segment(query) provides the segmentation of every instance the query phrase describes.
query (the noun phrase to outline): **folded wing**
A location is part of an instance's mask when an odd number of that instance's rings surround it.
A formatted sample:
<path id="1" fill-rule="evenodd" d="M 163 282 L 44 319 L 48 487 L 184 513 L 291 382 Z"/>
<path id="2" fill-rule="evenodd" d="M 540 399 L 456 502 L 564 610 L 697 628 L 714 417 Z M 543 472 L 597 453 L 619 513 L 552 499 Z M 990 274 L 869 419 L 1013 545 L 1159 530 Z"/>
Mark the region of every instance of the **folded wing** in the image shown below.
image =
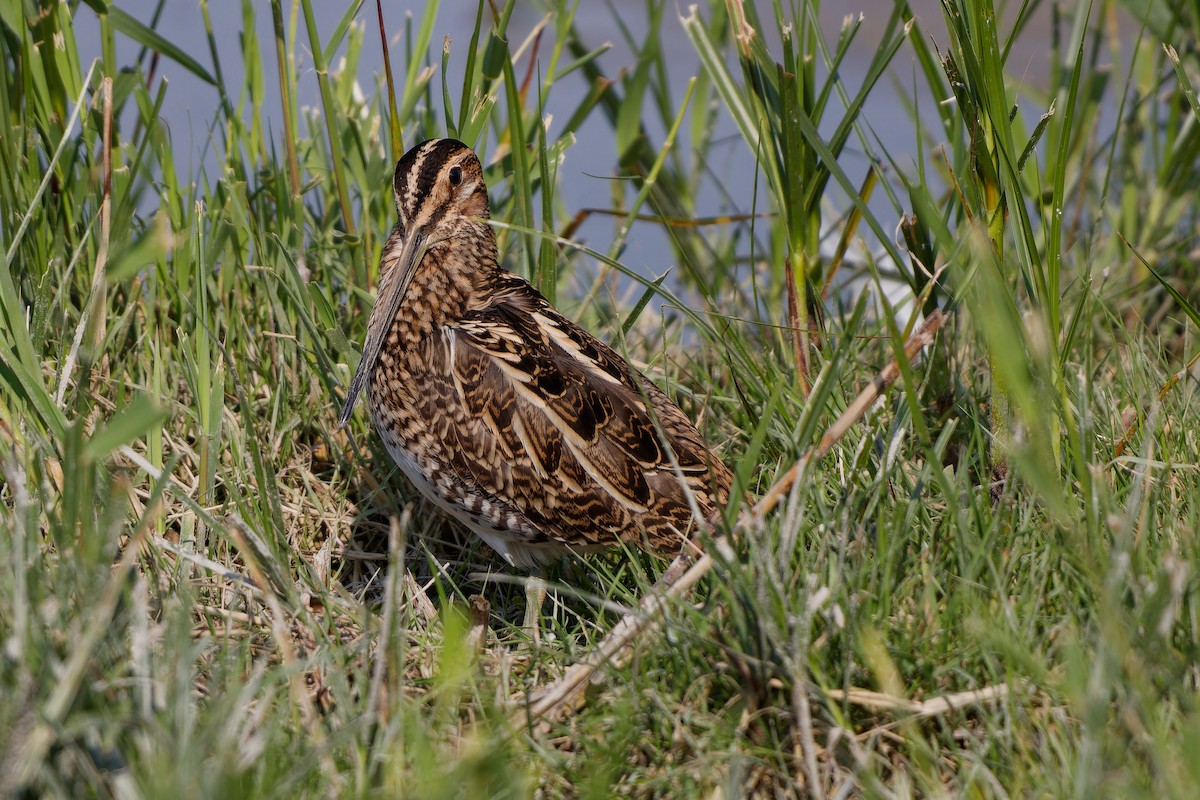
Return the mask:
<path id="1" fill-rule="evenodd" d="M 522 514 L 550 539 L 606 545 L 632 538 L 631 543 L 661 549 L 677 548 L 696 528 L 693 508 L 706 518 L 728 499 L 730 472 L 711 454 L 687 417 L 647 379 L 631 371 L 617 354 L 551 308 L 538 294 L 531 292 L 498 298 L 492 306 L 469 313 L 453 326 L 442 329 L 444 365 L 459 404 L 467 411 L 449 466 L 462 479 Z"/>

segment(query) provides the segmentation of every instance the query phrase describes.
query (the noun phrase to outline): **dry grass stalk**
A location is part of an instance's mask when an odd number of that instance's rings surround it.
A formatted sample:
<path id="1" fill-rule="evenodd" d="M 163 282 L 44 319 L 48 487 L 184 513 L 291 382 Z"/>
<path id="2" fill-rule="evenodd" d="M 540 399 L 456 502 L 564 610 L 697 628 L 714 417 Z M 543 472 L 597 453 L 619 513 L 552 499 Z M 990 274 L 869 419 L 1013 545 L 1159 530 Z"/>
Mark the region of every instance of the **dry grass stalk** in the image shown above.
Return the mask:
<path id="1" fill-rule="evenodd" d="M 898 711 L 919 718 L 929 718 L 942 715 L 974 705 L 1002 701 L 1009 695 L 1009 687 L 1005 685 L 994 685 L 977 689 L 932 697 L 922 701 L 917 701 L 884 693 L 854 688 L 847 691 L 831 689 L 824 692 L 828 698 L 835 701 L 844 701 L 873 710 L 888 711 Z"/>

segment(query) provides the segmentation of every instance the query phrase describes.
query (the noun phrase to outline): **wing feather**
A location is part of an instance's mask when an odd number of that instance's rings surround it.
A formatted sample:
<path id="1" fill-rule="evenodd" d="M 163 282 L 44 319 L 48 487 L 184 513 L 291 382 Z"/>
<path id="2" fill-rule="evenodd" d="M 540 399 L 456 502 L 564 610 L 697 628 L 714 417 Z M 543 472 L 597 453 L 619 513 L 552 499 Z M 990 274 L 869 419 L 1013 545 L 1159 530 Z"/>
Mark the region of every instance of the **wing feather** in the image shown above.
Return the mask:
<path id="1" fill-rule="evenodd" d="M 424 453 L 446 476 L 446 491 L 463 494 L 500 529 L 512 528 L 514 538 L 527 542 L 554 541 L 575 546 L 606 546 L 624 540 L 643 546 L 674 547 L 697 526 L 693 510 L 708 519 L 726 501 L 731 480 L 728 470 L 708 450 L 691 421 L 657 387 L 627 365 L 616 352 L 558 313 L 526 282 L 511 275 L 490 294 L 487 306 L 468 311 L 430 333 L 421 345 L 420 372 L 410 376 L 409 392 L 430 427 Z"/>
<path id="2" fill-rule="evenodd" d="M 670 516 L 673 530 L 687 530 L 691 513 L 688 492 L 699 494 L 702 512 L 710 513 L 715 502 L 724 502 L 729 486 L 729 472 L 710 454 L 691 422 L 658 388 L 626 366 L 622 358 L 547 305 L 539 296 L 524 297 L 523 302 L 500 302 L 469 314 L 445 331 L 451 363 L 447 365 L 464 405 L 478 422 L 471 433 L 496 439 L 491 478 L 479 474 L 479 464 L 472 465 L 469 477 L 548 526 L 583 525 L 619 534 L 654 520 L 649 516 Z M 590 508 L 590 514 L 572 521 L 564 508 Z M 577 529 L 562 532 L 563 537 L 576 539 L 584 533 Z M 561 495 L 571 495 L 571 503 L 554 502 Z"/>

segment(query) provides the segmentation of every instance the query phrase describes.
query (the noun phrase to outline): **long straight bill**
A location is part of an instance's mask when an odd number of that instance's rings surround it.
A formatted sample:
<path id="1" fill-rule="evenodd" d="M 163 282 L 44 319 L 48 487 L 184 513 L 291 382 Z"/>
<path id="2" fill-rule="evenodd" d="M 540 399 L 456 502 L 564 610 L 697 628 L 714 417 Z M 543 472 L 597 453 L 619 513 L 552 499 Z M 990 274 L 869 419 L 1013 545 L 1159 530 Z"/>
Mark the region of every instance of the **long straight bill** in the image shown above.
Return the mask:
<path id="1" fill-rule="evenodd" d="M 348 390 L 339 418 L 339 429 L 345 427 L 368 377 L 372 374 L 377 358 L 413 277 L 416 267 L 424 257 L 426 250 L 426 237 L 422 231 L 414 230 L 405 240 L 397 264 L 386 273 L 369 320 L 367 336 L 360 362 Z"/>

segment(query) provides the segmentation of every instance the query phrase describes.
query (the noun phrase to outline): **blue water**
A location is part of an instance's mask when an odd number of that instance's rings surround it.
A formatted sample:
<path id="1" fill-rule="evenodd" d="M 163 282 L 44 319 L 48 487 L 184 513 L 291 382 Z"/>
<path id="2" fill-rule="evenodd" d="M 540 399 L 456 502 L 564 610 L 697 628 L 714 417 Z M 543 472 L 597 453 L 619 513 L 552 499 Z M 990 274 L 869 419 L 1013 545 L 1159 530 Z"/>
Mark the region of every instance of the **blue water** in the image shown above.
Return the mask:
<path id="1" fill-rule="evenodd" d="M 219 174 L 219 146 L 208 138 L 219 101 L 216 90 L 173 62 L 161 58 L 155 74 L 169 81 L 163 112 L 181 169 L 205 170 L 211 180 Z M 917 95 L 925 120 L 937 120 L 911 51 L 905 46 L 892 64 L 890 75 L 874 90 L 862 115 L 878 148 L 885 149 L 901 167 L 909 170 L 919 149 L 915 125 L 899 97 Z M 617 153 L 613 130 L 597 111 L 582 126 L 560 169 L 560 196 L 571 218 L 580 208 L 611 207 Z M 698 215 L 750 212 L 756 190 L 760 211 L 765 202 L 765 186 L 749 150 L 726 113 L 721 112 L 707 166 L 711 176 L 698 196 Z M 599 59 L 606 74 L 613 78 L 636 63 L 614 16 L 614 6 L 635 37 L 642 37 L 647 27 L 643 3 L 621 1 L 612 5 L 589 0 L 581 5 L 576 18 L 589 48 L 610 41 L 614 46 Z M 877 47 L 891 9 L 887 2 L 825 2 L 821 22 L 832 42 L 847 14 L 863 13 L 863 26 L 840 73 L 848 92 L 857 88 Z M 433 46 L 436 64 L 444 36 L 451 37 L 450 87 L 458 87 L 474 20 L 474 2 L 455 0 L 443 3 L 434 27 Z M 659 39 L 669 71 L 670 91 L 677 106 L 691 76 L 700 71 L 699 60 L 679 20 L 680 9 L 668 8 Z M 156 29 L 212 71 L 212 64 L 198 3 L 170 0 Z M 241 6 L 228 0 L 210 3 L 221 67 L 228 87 L 242 84 Z M 646 275 L 658 275 L 675 264 L 667 233 L 657 224 L 638 223 L 629 237 L 621 261 Z M 367 29 L 357 78 L 368 95 L 381 79 L 382 64 L 374 3 L 366 2 L 357 18 Z M 320 106 L 303 17 L 297 24 L 300 105 Z M 256 2 L 255 32 L 263 56 L 265 85 L 275 87 L 274 44 L 269 3 Z M 578 73 L 554 88 L 546 110 L 562 125 L 586 87 Z M 98 22 L 90 7 L 79 5 L 75 28 L 84 64 L 99 54 Z M 391 56 L 400 83 L 405 60 L 403 48 L 395 43 L 404 31 L 406 13 L 403 3 L 385 3 L 385 24 L 393 42 Z M 604 253 L 612 243 L 617 223 L 612 217 L 592 216 L 575 237 Z M 510 26 L 510 41 L 515 48 L 542 17 L 538 6 L 520 3 Z M 863 178 L 870 162 L 853 136 L 839 163 L 856 186 Z M 913 3 L 927 34 L 945 45 L 940 8 L 935 0 Z M 344 13 L 345 3 L 326 0 L 313 4 L 319 29 L 328 37 Z M 877 189 L 870 205 L 889 235 L 899 216 L 882 189 Z M 283 133 L 277 90 L 268 89 L 264 114 L 278 142 Z M 132 16 L 149 24 L 156 2 L 141 0 L 119 4 Z M 831 183 L 828 220 L 849 208 L 845 194 Z M 132 62 L 139 48 L 118 34 L 118 57 L 124 65 Z M 661 141 L 666 131 L 649 106 L 644 120 L 654 141 Z M 1045 46 L 1031 41 L 1027 57 L 1034 81 Z M 830 112 L 818 128 L 827 136 L 832 134 L 838 115 Z M 770 49 L 778 53 L 778 32 L 766 32 Z M 390 192 L 389 175 L 380 175 L 378 191 Z M 626 182 L 627 203 L 637 188 Z M 527 59 L 517 64 L 517 75 L 524 75 Z M 291 3 L 285 3 L 285 25 L 290 21 Z M 868 248 L 878 244 L 868 232 L 865 237 Z"/>

